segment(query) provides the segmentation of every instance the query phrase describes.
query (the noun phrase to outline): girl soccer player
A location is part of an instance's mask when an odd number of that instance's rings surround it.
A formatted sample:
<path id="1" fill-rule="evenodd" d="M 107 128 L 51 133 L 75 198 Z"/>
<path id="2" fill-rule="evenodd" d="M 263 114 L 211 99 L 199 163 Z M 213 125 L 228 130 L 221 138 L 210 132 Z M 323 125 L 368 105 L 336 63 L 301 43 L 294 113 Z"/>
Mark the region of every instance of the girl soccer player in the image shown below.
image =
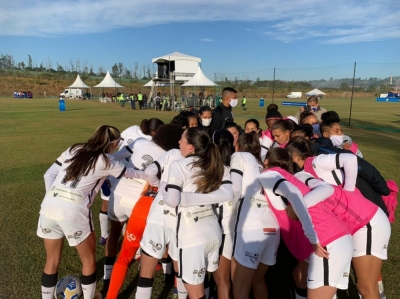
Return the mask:
<path id="1" fill-rule="evenodd" d="M 140 246 L 139 243 L 142 237 L 146 220 L 153 198 L 141 198 L 142 194 L 147 191 L 148 181 L 130 180 L 123 181 L 119 180 L 116 184 L 114 191 L 114 196 L 110 200 L 110 216 L 113 221 L 120 225 L 119 228 L 123 228 L 121 224 L 129 218 L 121 250 L 112 272 L 107 298 L 111 299 L 116 298 L 123 282 L 130 263 Z M 159 128 L 151 141 L 147 140 L 137 140 L 132 150 L 132 163 L 136 168 L 141 167 L 144 172 L 147 166 L 160 157 L 167 151 L 178 146 L 178 142 L 180 138 L 182 130 L 180 127 L 173 125 L 164 125 Z M 130 150 L 124 148 L 119 152 L 114 155 L 122 158 L 124 152 Z"/>
<path id="2" fill-rule="evenodd" d="M 233 195 L 229 173 L 225 170 L 217 146 L 211 142 L 207 132 L 198 128 L 190 128 L 185 130 L 180 141 L 180 150 L 185 159 L 171 162 L 170 166 L 168 180 L 164 197 L 164 202 L 173 208 L 177 207 L 177 214 L 176 243 L 179 250 L 179 257 L 178 262 L 179 276 L 183 281 L 190 297 L 195 298 L 205 298 L 204 283 L 206 271 L 213 272 L 218 268 L 219 249 L 221 242 L 221 230 L 211 204 L 217 203 L 222 200 L 206 203 L 199 201 L 197 206 L 186 207 L 182 199 L 186 199 L 181 195 L 187 192 L 209 193 L 220 189 L 225 190 L 225 201 L 232 199 Z M 196 195 L 202 199 L 201 194 Z"/>
<path id="3" fill-rule="evenodd" d="M 121 135 L 120 149 L 134 142 L 139 138 L 150 140 L 160 126 L 164 124 L 160 119 L 156 118 L 152 118 L 148 119 L 143 119 L 140 124 L 140 126 L 135 125 L 128 128 L 123 131 Z M 111 180 L 104 183 L 101 189 L 102 204 L 99 215 L 101 234 L 98 243 L 102 245 L 105 245 L 109 236 L 108 231 L 108 224 L 109 220 L 108 213 L 108 205 L 110 193 L 110 188 L 108 184 L 112 185 L 115 181 L 112 177 Z"/>
<path id="4" fill-rule="evenodd" d="M 322 155 L 323 159 L 313 156 L 306 140 L 297 138 L 290 142 L 287 148 L 292 154 L 293 160 L 300 167 L 315 177 L 324 177 L 324 172 L 329 174 L 340 167 L 344 167 L 344 177 L 340 177 L 340 181 L 344 181 L 343 188 L 340 183 L 338 187 L 334 182 L 335 195 L 325 201 L 329 208 L 344 221 L 352 234 L 354 250 L 352 263 L 357 276 L 357 286 L 362 298 L 375 299 L 380 299 L 378 285 L 376 281 L 381 272 L 382 261 L 387 259 L 387 249 L 390 237 L 391 231 L 389 220 L 383 211 L 377 206 L 362 196 L 360 192 L 355 188 L 355 182 L 357 174 L 357 163 L 346 162 L 342 156 L 348 156 L 357 162 L 357 158 L 353 154 L 327 155 Z M 309 182 L 311 176 L 305 172 L 296 174 L 302 181 Z M 355 170 L 348 171 L 352 164 Z"/>
<path id="5" fill-rule="evenodd" d="M 114 127 L 105 125 L 98 128 L 89 140 L 85 143 L 77 143 L 64 152 L 48 170 L 45 175 L 46 190 L 47 192 L 41 206 L 37 235 L 44 239 L 44 245 L 46 252 L 46 262 L 42 276 L 42 299 L 53 299 L 58 274 L 57 272 L 61 257 L 65 235 L 70 245 L 75 247 L 82 261 L 82 274 L 81 279 L 84 298 L 93 298 L 96 286 L 95 236 L 90 208 L 103 182 L 108 175 L 117 177 L 142 178 L 144 174 L 131 168 L 127 168 L 122 164 L 114 160 L 109 154 L 117 148 L 120 140 L 120 132 Z"/>
<path id="6" fill-rule="evenodd" d="M 271 130 L 272 135 L 274 139 L 274 143 L 270 147 L 275 147 L 280 146 L 278 147 L 284 148 L 289 141 L 291 132 L 294 128 L 292 122 L 285 120 L 278 120 L 273 126 Z"/>
<path id="7" fill-rule="evenodd" d="M 254 132 L 241 135 L 238 141 L 238 152 L 233 154 L 231 162 L 231 177 L 235 195 L 234 202 L 239 201 L 235 231 L 232 264 L 232 281 L 234 298 L 248 298 L 251 288 L 253 289 L 253 294 L 256 299 L 268 297 L 267 287 L 264 278 L 265 274 L 269 267 L 275 264 L 276 260 L 276 254 L 280 239 L 280 232 L 278 223 L 263 194 L 262 187 L 257 179 L 263 170 L 263 166 L 260 157 L 261 146 L 259 142 L 257 133 Z"/>
<path id="8" fill-rule="evenodd" d="M 315 299 L 319 298 L 332 299 L 338 289 L 347 289 L 351 258 L 353 251 L 352 240 L 348 229 L 340 219 L 322 202 L 317 201 L 322 196 L 329 196 L 333 193 L 333 189 L 328 183 L 317 188 L 327 190 L 322 194 L 311 190 L 304 184 L 297 179 L 287 170 L 291 171 L 291 162 L 287 152 L 280 148 L 270 149 L 267 155 L 266 162 L 268 169 L 259 179 L 264 188 L 266 196 L 280 224 L 283 238 L 290 251 L 299 259 L 299 263 L 294 272 L 294 276 L 296 284 L 296 298 L 304 298 Z M 308 223 L 304 213 L 304 206 L 307 207 L 307 212 L 310 216 L 320 244 L 314 245 L 315 253 L 310 255 L 308 261 L 304 259 L 307 253 L 307 244 L 298 229 L 298 223 L 288 220 L 292 208 L 304 214 L 299 218 L 307 235 L 308 227 L 303 225 L 304 219 Z M 305 260 L 309 263 L 307 280 L 308 294 L 306 295 L 299 292 L 302 287 L 301 282 L 306 280 L 302 279 L 301 270 Z M 304 195 L 304 202 L 301 196 L 295 194 L 299 191 Z M 292 183 L 298 188 L 297 192 L 293 190 Z M 309 238 L 311 244 L 316 244 L 313 240 Z"/>

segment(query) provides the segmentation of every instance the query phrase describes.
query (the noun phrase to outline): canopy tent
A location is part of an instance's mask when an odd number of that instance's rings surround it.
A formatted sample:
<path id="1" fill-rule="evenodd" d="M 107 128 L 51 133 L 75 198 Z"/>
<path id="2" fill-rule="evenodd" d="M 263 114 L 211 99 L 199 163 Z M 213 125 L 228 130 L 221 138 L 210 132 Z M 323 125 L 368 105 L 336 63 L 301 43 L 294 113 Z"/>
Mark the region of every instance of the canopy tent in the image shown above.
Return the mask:
<path id="1" fill-rule="evenodd" d="M 81 79 L 79 74 L 78 74 L 76 79 L 74 83 L 73 84 L 68 87 L 70 88 L 90 88 L 90 86 L 86 85 Z"/>
<path id="2" fill-rule="evenodd" d="M 206 77 L 202 71 L 200 66 L 199 66 L 196 73 L 195 74 L 190 80 L 182 85 L 183 87 L 190 86 L 214 86 L 218 85 L 216 84 Z"/>
<path id="3" fill-rule="evenodd" d="M 97 88 L 119 88 L 123 87 L 114 80 L 111 76 L 108 70 L 107 73 L 103 80 L 97 85 L 93 87 Z"/>
<path id="4" fill-rule="evenodd" d="M 155 82 L 152 80 L 149 81 L 149 82 L 142 86 L 147 87 L 152 87 L 154 83 L 155 85 L 155 86 L 159 86 L 163 87 L 166 86 L 166 87 L 170 86 L 170 83 L 164 82 L 157 82 L 153 83 Z"/>
<path id="5" fill-rule="evenodd" d="M 152 63 L 168 63 L 169 61 L 186 60 L 200 63 L 201 62 L 201 58 L 191 56 L 177 52 L 175 52 L 170 54 L 169 54 L 159 57 L 152 59 Z"/>
<path id="6" fill-rule="evenodd" d="M 307 96 L 324 96 L 327 95 L 323 92 L 317 89 L 313 89 L 313 90 L 306 93 Z"/>

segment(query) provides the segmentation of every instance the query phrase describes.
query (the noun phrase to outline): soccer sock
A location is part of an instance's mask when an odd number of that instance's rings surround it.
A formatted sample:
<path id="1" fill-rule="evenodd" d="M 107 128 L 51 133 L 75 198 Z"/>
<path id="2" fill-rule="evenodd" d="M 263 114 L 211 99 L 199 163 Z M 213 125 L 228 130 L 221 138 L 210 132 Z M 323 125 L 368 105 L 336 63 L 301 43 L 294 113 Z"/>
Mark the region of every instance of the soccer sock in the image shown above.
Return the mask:
<path id="1" fill-rule="evenodd" d="M 83 294 L 83 298 L 93 298 L 95 294 L 96 288 L 96 282 L 97 270 L 95 270 L 91 275 L 87 276 L 86 276 L 82 274 L 81 277 L 81 281 Z"/>
<path id="2" fill-rule="evenodd" d="M 104 211 L 100 210 L 99 218 L 100 222 L 101 236 L 102 237 L 105 239 L 107 239 L 109 235 L 108 232 L 108 215 L 107 211 Z"/>
<path id="3" fill-rule="evenodd" d="M 168 258 L 162 258 L 161 263 L 162 261 L 162 266 L 164 274 L 166 275 L 170 275 L 172 272 L 172 260 L 168 255 Z"/>
<path id="4" fill-rule="evenodd" d="M 303 299 L 307 298 L 307 289 L 303 289 L 301 288 L 295 287 L 295 299 Z"/>
<path id="5" fill-rule="evenodd" d="M 43 272 L 42 274 L 41 283 L 42 299 L 53 299 L 56 286 L 57 283 L 58 273 L 52 274 L 47 274 Z"/>
<path id="6" fill-rule="evenodd" d="M 108 299 L 116 299 L 124 281 L 129 267 L 129 265 L 133 258 L 138 248 L 131 246 L 126 243 L 123 243 L 119 256 L 114 266 L 111 276 L 110 284 L 107 296 Z M 126 244 L 126 246 L 123 245 Z"/>
<path id="7" fill-rule="evenodd" d="M 335 294 L 332 299 L 337 299 L 337 295 Z"/>
<path id="8" fill-rule="evenodd" d="M 187 292 L 187 291 L 182 280 L 182 279 L 177 276 L 176 275 L 177 283 L 178 299 L 186 299 L 188 295 Z"/>
<path id="9" fill-rule="evenodd" d="M 381 273 L 380 272 L 378 279 L 378 286 L 379 292 L 381 299 L 386 299 L 386 296 L 384 292 L 384 287 L 383 285 Z"/>
<path id="10" fill-rule="evenodd" d="M 146 278 L 139 276 L 135 298 L 140 299 L 150 299 L 152 294 L 152 287 L 154 280 L 155 279 Z"/>
<path id="11" fill-rule="evenodd" d="M 206 273 L 205 276 L 204 282 L 204 286 L 205 298 L 209 299 L 207 298 L 209 298 L 210 289 L 209 288 L 209 284 L 208 273 Z"/>
<path id="12" fill-rule="evenodd" d="M 116 257 L 107 257 L 106 255 L 104 265 L 103 288 L 106 294 L 107 292 L 109 287 L 111 275 L 113 268 L 115 263 Z"/>

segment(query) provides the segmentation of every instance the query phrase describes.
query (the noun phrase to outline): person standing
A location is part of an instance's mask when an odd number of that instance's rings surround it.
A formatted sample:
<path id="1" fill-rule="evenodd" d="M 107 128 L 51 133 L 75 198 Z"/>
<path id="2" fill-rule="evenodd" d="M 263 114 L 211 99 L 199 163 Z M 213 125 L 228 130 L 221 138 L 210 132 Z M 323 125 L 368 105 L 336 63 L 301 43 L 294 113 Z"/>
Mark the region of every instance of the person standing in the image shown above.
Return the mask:
<path id="1" fill-rule="evenodd" d="M 130 96 L 130 98 L 132 110 L 136 110 L 135 103 L 135 98 L 133 92 Z"/>
<path id="2" fill-rule="evenodd" d="M 160 93 L 157 93 L 156 97 L 154 99 L 155 106 L 155 110 L 161 110 L 161 100 Z"/>
<path id="3" fill-rule="evenodd" d="M 137 95 L 137 99 L 139 104 L 139 109 L 142 109 L 143 107 L 143 96 L 141 92 L 140 91 Z"/>
<path id="4" fill-rule="evenodd" d="M 245 107 L 247 100 L 245 97 L 245 94 L 242 99 L 241 106 L 243 110 L 243 112 L 247 110 L 247 108 L 245 108 Z"/>
<path id="5" fill-rule="evenodd" d="M 321 115 L 328 111 L 324 108 L 320 107 L 318 98 L 315 96 L 310 96 L 307 100 L 307 108 L 308 106 L 310 110 L 317 118 L 318 122 L 321 122 Z M 300 107 L 299 111 L 298 111 L 295 116 L 299 121 L 300 119 L 300 114 L 305 111 L 304 107 Z"/>
<path id="6" fill-rule="evenodd" d="M 232 112 L 232 108 L 236 106 L 238 102 L 237 97 L 237 91 L 233 88 L 227 87 L 223 89 L 222 96 L 222 100 L 218 107 L 213 110 L 213 121 L 212 125 L 211 132 L 213 132 L 223 127 L 225 121 L 227 120 L 234 121 L 234 117 Z"/>

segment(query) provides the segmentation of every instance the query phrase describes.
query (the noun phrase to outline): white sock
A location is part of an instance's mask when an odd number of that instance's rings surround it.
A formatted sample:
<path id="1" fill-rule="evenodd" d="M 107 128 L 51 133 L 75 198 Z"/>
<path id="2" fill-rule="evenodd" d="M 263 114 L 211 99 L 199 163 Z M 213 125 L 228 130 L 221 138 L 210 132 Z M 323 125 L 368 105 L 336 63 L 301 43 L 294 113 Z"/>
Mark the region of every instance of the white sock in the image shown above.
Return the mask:
<path id="1" fill-rule="evenodd" d="M 51 287 L 47 287 L 41 286 L 42 295 L 42 299 L 52 299 L 54 298 L 54 294 L 56 286 Z"/>
<path id="2" fill-rule="evenodd" d="M 177 277 L 177 287 L 178 295 L 178 299 L 186 299 L 188 295 L 187 292 L 187 291 L 182 280 L 182 279 Z"/>
<path id="3" fill-rule="evenodd" d="M 137 287 L 137 292 L 136 290 L 135 298 L 140 299 L 150 299 L 152 294 L 152 287 Z"/>
<path id="4" fill-rule="evenodd" d="M 106 280 L 110 280 L 112 272 L 114 265 L 115 264 L 109 265 L 105 264 L 104 267 L 104 274 L 103 279 Z"/>
<path id="5" fill-rule="evenodd" d="M 337 295 L 335 294 L 332 299 L 337 299 Z"/>
<path id="6" fill-rule="evenodd" d="M 172 260 L 169 258 L 162 258 L 162 265 L 163 273 L 167 275 L 170 275 L 172 273 L 172 269 L 173 265 L 172 264 Z"/>
<path id="7" fill-rule="evenodd" d="M 108 230 L 108 216 L 107 212 L 100 211 L 99 216 L 100 223 L 101 237 L 104 237 L 102 238 L 107 239 L 109 235 Z"/>
<path id="8" fill-rule="evenodd" d="M 90 299 L 94 298 L 95 293 L 96 289 L 96 282 L 94 282 L 94 283 L 86 285 L 84 284 L 82 284 L 83 296 L 84 299 Z"/>

